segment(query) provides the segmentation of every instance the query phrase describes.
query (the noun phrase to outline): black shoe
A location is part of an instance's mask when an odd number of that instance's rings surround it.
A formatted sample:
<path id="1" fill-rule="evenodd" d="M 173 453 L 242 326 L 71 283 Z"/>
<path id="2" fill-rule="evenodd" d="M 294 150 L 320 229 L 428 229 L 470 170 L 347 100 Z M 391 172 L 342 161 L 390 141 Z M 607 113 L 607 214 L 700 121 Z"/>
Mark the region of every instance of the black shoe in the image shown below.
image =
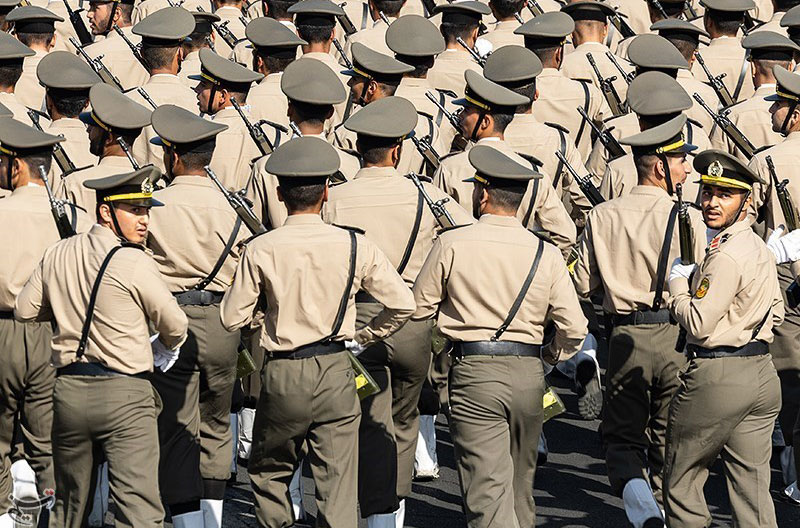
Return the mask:
<path id="1" fill-rule="evenodd" d="M 549 452 L 546 439 L 543 432 L 542 432 L 540 436 L 537 452 L 537 467 L 541 467 L 547 463 L 548 454 Z"/>
<path id="2" fill-rule="evenodd" d="M 577 365 L 575 377 L 576 387 L 576 391 L 578 395 L 578 408 L 580 416 L 586 420 L 593 420 L 599 418 L 602 408 L 603 396 L 595 361 L 586 360 Z"/>
<path id="3" fill-rule="evenodd" d="M 659 517 L 654 517 L 646 520 L 644 523 L 642 528 L 664 528 L 665 524 L 664 520 Z"/>

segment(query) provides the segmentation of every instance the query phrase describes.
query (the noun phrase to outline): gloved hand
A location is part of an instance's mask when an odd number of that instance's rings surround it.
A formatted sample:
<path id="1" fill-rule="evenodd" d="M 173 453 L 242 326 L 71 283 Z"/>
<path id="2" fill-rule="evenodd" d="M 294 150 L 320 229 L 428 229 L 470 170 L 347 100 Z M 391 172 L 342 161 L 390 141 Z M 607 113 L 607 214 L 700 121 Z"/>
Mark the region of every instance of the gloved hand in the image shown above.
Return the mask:
<path id="1" fill-rule="evenodd" d="M 668 280 L 670 282 L 677 278 L 681 277 L 688 280 L 691 274 L 696 268 L 696 264 L 690 264 L 686 265 L 682 264 L 679 257 L 673 261 Z"/>
<path id="2" fill-rule="evenodd" d="M 353 355 L 357 356 L 367 348 L 365 347 L 354 340 L 345 340 L 344 344 L 347 350 L 351 352 Z"/>
<path id="3" fill-rule="evenodd" d="M 480 56 L 484 58 L 489 56 L 493 51 L 493 47 L 492 43 L 487 40 L 482 38 L 478 38 L 475 42 L 475 50 Z"/>
<path id="4" fill-rule="evenodd" d="M 164 372 L 168 371 L 178 359 L 180 351 L 180 347 L 176 347 L 175 349 L 168 349 L 158 338 L 160 333 L 155 333 L 151 338 L 151 345 L 154 357 L 154 366 Z"/>
<path id="5" fill-rule="evenodd" d="M 766 243 L 768 247 L 774 255 L 778 264 L 781 264 L 800 260 L 800 230 L 796 230 L 783 235 L 785 227 L 781 225 L 771 234 Z"/>

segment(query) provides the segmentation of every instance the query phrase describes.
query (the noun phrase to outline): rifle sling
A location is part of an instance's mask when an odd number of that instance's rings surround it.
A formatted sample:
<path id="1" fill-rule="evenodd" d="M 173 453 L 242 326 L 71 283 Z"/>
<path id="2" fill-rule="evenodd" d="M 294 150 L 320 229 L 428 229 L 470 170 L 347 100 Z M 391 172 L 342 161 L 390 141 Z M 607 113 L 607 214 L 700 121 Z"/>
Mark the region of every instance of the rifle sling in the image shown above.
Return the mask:
<path id="1" fill-rule="evenodd" d="M 511 308 L 501 326 L 499 327 L 491 338 L 491 341 L 497 341 L 506 330 L 516 315 L 529 289 L 540 263 L 544 248 L 544 240 L 538 239 L 538 248 L 527 276 Z"/>
<path id="2" fill-rule="evenodd" d="M 402 274 L 406 267 L 410 259 L 418 234 L 421 222 L 424 198 L 421 190 L 418 190 L 417 195 L 416 214 L 414 223 L 400 263 L 397 269 L 398 274 Z"/>
<path id="3" fill-rule="evenodd" d="M 339 304 L 336 319 L 331 334 L 320 342 L 326 344 L 330 343 L 334 337 L 338 334 L 343 322 L 354 279 L 356 262 L 357 248 L 357 240 L 354 231 L 348 231 L 350 242 L 349 269 L 346 286 Z"/>
<path id="4" fill-rule="evenodd" d="M 562 173 L 564 169 L 564 162 L 560 159 L 559 159 L 553 179 L 553 188 L 557 190 Z M 566 137 L 564 131 L 559 128 L 557 130 L 559 134 L 560 140 L 560 145 L 559 150 L 566 159 L 566 146 L 567 148 Z"/>
<path id="5" fill-rule="evenodd" d="M 656 278 L 655 293 L 651 309 L 653 311 L 657 311 L 661 308 L 664 281 L 666 276 L 668 261 L 672 239 L 678 213 L 679 204 L 675 203 L 670 213 L 661 250 L 659 256 Z"/>
<path id="6" fill-rule="evenodd" d="M 732 95 L 733 102 L 736 103 L 742 88 L 750 61 L 749 61 L 751 49 L 747 49 L 745 53 L 739 75 L 735 89 Z"/>
<path id="7" fill-rule="evenodd" d="M 584 93 L 584 111 L 588 114 L 590 102 L 590 94 L 588 86 L 588 81 L 582 81 L 580 80 L 578 81 L 583 89 Z M 575 142 L 576 147 L 580 146 L 579 145 L 586 126 L 586 120 L 582 119 L 581 124 L 576 135 Z"/>
<path id="8" fill-rule="evenodd" d="M 211 283 L 218 273 L 223 265 L 233 246 L 242 224 L 242 218 L 237 215 L 234 227 L 226 242 L 225 246 L 218 258 L 213 268 L 210 273 L 193 287 L 194 290 L 203 290 Z"/>

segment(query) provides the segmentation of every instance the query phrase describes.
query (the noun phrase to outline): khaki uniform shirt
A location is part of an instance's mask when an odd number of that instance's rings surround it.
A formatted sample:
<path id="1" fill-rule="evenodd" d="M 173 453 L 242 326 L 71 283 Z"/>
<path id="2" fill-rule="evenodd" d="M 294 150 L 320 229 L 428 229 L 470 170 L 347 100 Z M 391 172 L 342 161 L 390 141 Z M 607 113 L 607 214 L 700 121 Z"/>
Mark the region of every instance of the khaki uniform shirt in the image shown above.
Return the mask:
<path id="1" fill-rule="evenodd" d="M 653 186 L 638 185 L 633 187 L 627 195 L 596 206 L 588 215 L 586 226 L 578 241 L 578 258 L 574 268 L 573 282 L 579 295 L 585 299 L 598 292 L 603 294 L 603 308 L 606 313 L 621 315 L 650 310 L 654 303 L 658 267 L 669 216 L 676 202 L 663 189 Z M 706 242 L 705 225 L 698 210 L 690 207 L 689 211 L 694 234 L 695 258 L 699 261 L 703 255 Z M 662 302 L 669 298 L 667 280 L 670 265 L 680 254 L 679 229 L 675 226 L 666 259 L 667 269 L 663 282 Z M 664 301 L 660 307 L 667 307 Z"/>
<path id="2" fill-rule="evenodd" d="M 538 91 L 538 97 L 533 105 L 533 114 L 539 121 L 556 123 L 568 129 L 572 137 L 576 142 L 581 158 L 585 160 L 589 155 L 592 145 L 592 130 L 584 121 L 576 109 L 580 107 L 585 109 L 590 118 L 599 125 L 612 114 L 605 99 L 599 89 L 595 85 L 586 82 L 582 83 L 565 76 L 561 71 L 554 68 L 546 68 L 536 77 L 536 87 Z M 588 109 L 586 102 L 588 93 Z"/>
<path id="3" fill-rule="evenodd" d="M 253 47 L 249 40 L 243 40 L 238 42 L 231 52 L 228 58 L 248 68 L 252 69 L 253 59 Z"/>
<path id="4" fill-rule="evenodd" d="M 562 73 L 572 79 L 579 79 L 590 80 L 599 90 L 600 86 L 586 55 L 590 52 L 600 72 L 605 79 L 615 76 L 616 80 L 612 82 L 621 101 L 625 102 L 628 86 L 618 70 L 604 54 L 610 50 L 605 44 L 594 42 L 585 42 L 575 48 L 573 52 L 565 56 L 561 68 Z M 617 56 L 617 61 L 627 73 L 633 70 L 629 62 Z"/>
<path id="5" fill-rule="evenodd" d="M 29 126 L 33 126 L 31 120 L 27 112 L 27 108 L 21 101 L 16 93 L 0 92 L 0 103 L 12 112 L 12 118 L 21 122 Z M 39 121 L 41 126 L 46 130 L 49 125 L 49 121 L 45 118 L 40 116 Z"/>
<path id="6" fill-rule="evenodd" d="M 752 78 L 750 74 L 750 64 L 745 58 L 745 51 L 741 46 L 741 40 L 737 37 L 719 37 L 711 40 L 710 44 L 700 51 L 707 68 L 715 77 L 725 72 L 725 76 L 722 80 L 726 87 L 737 102 L 751 97 L 755 91 Z M 696 60 L 692 66 L 692 72 L 697 78 L 707 80 L 706 76 L 698 62 Z M 742 87 L 738 95 L 735 94 L 735 88 L 741 76 L 742 80 Z"/>
<path id="7" fill-rule="evenodd" d="M 23 69 L 22 74 L 15 87 L 15 93 L 19 101 L 27 107 L 38 110 L 44 110 L 44 105 L 45 89 L 39 82 L 36 71 L 39 63 L 48 53 L 40 50 L 35 50 L 35 55 L 25 58 L 23 62 Z"/>
<path id="8" fill-rule="evenodd" d="M 774 12 L 774 8 L 773 4 L 771 0 L 755 0 L 756 8 L 750 12 L 755 20 L 768 21 L 773 17 Z"/>
<path id="9" fill-rule="evenodd" d="M 512 18 L 511 20 L 500 21 L 496 21 L 488 24 L 488 32 L 481 37 L 492 44 L 492 50 L 495 51 L 503 46 L 512 45 L 524 46 L 524 36 L 515 34 L 514 31 L 521 26 L 516 19 Z"/>
<path id="10" fill-rule="evenodd" d="M 753 145 L 757 149 L 769 145 L 775 145 L 783 141 L 781 134 L 773 131 L 771 116 L 769 109 L 772 103 L 763 99 L 775 92 L 775 84 L 764 84 L 757 89 L 754 96 L 731 107 L 728 117 L 731 121 Z M 733 143 L 723 131 L 721 127 L 715 126 L 711 138 L 712 148 L 723 150 L 738 157 L 743 163 L 747 163 L 751 160 L 737 149 Z"/>
<path id="11" fill-rule="evenodd" d="M 77 39 L 77 35 L 71 23 L 65 6 L 63 0 L 50 0 L 46 5 L 47 10 L 63 18 L 63 22 L 55 21 L 55 27 L 56 39 L 53 50 L 58 50 L 69 51 L 75 54 L 75 49 L 69 41 L 70 37 Z M 88 17 L 88 9 L 84 9 L 80 14 L 87 29 L 91 33 Z M 68 0 L 71 8 L 76 11 L 79 3 L 77 0 Z"/>
<path id="12" fill-rule="evenodd" d="M 330 189 L 328 202 L 324 206 L 322 214 L 324 220 L 332 224 L 353 226 L 364 230 L 367 237 L 381 248 L 396 269 L 400 264 L 414 226 L 419 193 L 413 183 L 392 167 L 367 167 L 358 171 L 352 180 Z M 430 250 L 439 227 L 429 208 L 423 204 L 421 219 L 416 238 L 410 257 L 402 273 L 403 278 L 409 286 L 413 284 Z M 455 203 L 448 203 L 446 207 L 457 225 L 473 222 L 471 215 Z M 434 202 L 447 196 L 442 191 L 427 183 L 422 184 Z"/>
<path id="13" fill-rule="evenodd" d="M 122 248 L 111 260 L 101 281 L 95 306 L 95 315 L 90 328 L 88 341 L 82 361 L 98 362 L 122 373 L 134 374 L 153 370 L 153 354 L 149 337 L 151 327 L 160 334 L 159 339 L 168 347 L 173 348 L 182 344 L 187 336 L 187 318 L 165 285 L 152 258 L 145 252 L 135 248 Z M 15 317 L 22 322 L 53 319 L 57 322 L 52 339 L 52 362 L 56 369 L 74 362 L 92 288 L 102 262 L 111 249 L 120 244 L 120 239 L 108 228 L 95 224 L 87 233 L 74 236 L 49 248 L 16 300 Z"/>
<path id="14" fill-rule="evenodd" d="M 155 192 L 155 196 L 166 205 L 151 209 L 151 213 L 147 245 L 153 251 L 153 257 L 168 288 L 173 293 L 191 290 L 201 280 L 206 278 L 214 268 L 234 229 L 237 215 L 218 188 L 208 177 L 184 175 L 175 177 L 166 188 Z M 238 257 L 237 245 L 235 243 L 224 263 L 210 284 L 203 289 L 222 293 L 230 286 Z M 245 225 L 241 225 L 235 238 L 238 243 L 251 235 Z"/>
<path id="15" fill-rule="evenodd" d="M 773 328 L 783 322 L 784 306 L 775 269 L 775 258 L 773 254 L 751 229 L 749 221 L 745 220 L 735 223 L 716 236 L 709 244 L 707 253 L 692 276 L 691 285 L 684 277 L 670 281 L 670 293 L 669 308 L 677 322 L 687 330 L 687 343 L 710 348 L 721 346 L 742 346 L 756 339 L 768 343 L 773 341 Z M 763 320 L 763 325 L 754 337 L 753 332 Z"/>
<path id="16" fill-rule="evenodd" d="M 289 123 L 289 119 L 287 114 L 288 106 L 288 100 L 285 94 L 281 90 L 280 84 L 283 72 L 266 75 L 258 84 L 254 84 L 248 93 L 246 101 L 250 108 L 250 112 L 255 120 L 264 119 L 278 123 L 288 127 Z"/>
<path id="17" fill-rule="evenodd" d="M 798 165 L 797 153 L 800 148 L 800 132 L 791 132 L 784 140 L 769 148 L 756 154 L 750 162 L 749 167 L 760 176 L 767 185 L 755 185 L 753 193 L 753 212 L 759 209 L 766 203 L 766 212 L 765 223 L 769 231 L 786 224 L 774 187 L 774 179 L 770 174 L 765 159 L 768 155 L 772 159 L 778 181 L 788 180 L 787 189 L 797 207 L 800 202 L 800 165 Z M 796 273 L 800 276 L 800 267 L 792 266 Z"/>
<path id="18" fill-rule="evenodd" d="M 181 63 L 180 69 L 178 76 L 182 83 L 192 90 L 199 84 L 199 81 L 190 79 L 189 76 L 199 75 L 201 71 L 201 62 L 199 56 L 199 51 L 194 51 L 186 55 Z"/>
<path id="19" fill-rule="evenodd" d="M 540 228 L 548 232 L 556 245 L 566 254 L 576 239 L 576 228 L 553 187 L 549 176 L 540 180 L 528 222 L 526 227 L 530 229 Z M 433 183 L 454 199 L 467 211 L 473 211 L 472 194 L 473 184 L 462 180 L 475 176 L 475 171 L 468 159 L 468 151 L 451 155 L 443 159 L 439 169 L 434 176 Z M 476 143 L 490 146 L 502 152 L 521 165 L 529 167 L 530 163 L 515 152 L 508 143 L 497 138 L 483 138 Z M 529 185 L 517 214 L 518 219 L 523 220 L 531 208 L 531 200 L 535 184 L 533 180 Z"/>
<path id="20" fill-rule="evenodd" d="M 261 155 L 260 151 L 235 108 L 227 107 L 217 112 L 212 119 L 215 123 L 226 124 L 229 128 L 216 136 L 216 144 L 210 165 L 223 185 L 232 190 L 239 190 L 245 188 L 251 171 L 251 163 Z M 263 126 L 265 133 L 270 140 L 274 139 L 270 132 L 274 132 L 269 127 Z M 241 108 L 251 122 L 255 122 L 252 116 L 248 115 L 246 107 Z"/>
<path id="21" fill-rule="evenodd" d="M 773 13 L 770 19 L 763 24 L 755 28 L 750 32 L 763 31 L 772 31 L 783 35 L 788 37 L 788 33 L 787 28 L 780 25 L 781 20 L 785 14 L 785 11 L 779 11 Z M 760 20 L 764 20 L 763 18 Z"/>
<path id="22" fill-rule="evenodd" d="M 65 140 L 59 144 L 63 149 L 76 168 L 81 169 L 96 165 L 98 161 L 97 157 L 89 152 L 90 145 L 86 125 L 78 119 L 74 118 L 62 118 L 52 122 L 46 131 L 51 134 L 64 136 Z M 56 171 L 55 174 L 61 176 L 61 171 L 54 159 L 51 172 Z"/>
<path id="23" fill-rule="evenodd" d="M 344 44 L 345 53 L 352 62 L 353 57 L 351 49 L 353 43 L 359 42 L 374 51 L 393 57 L 394 54 L 385 42 L 385 36 L 388 25 L 380 18 L 367 25 L 368 27 L 359 31 L 350 37 Z M 397 19 L 394 17 L 387 17 L 390 23 Z M 340 64 L 345 63 L 340 60 Z"/>
<path id="24" fill-rule="evenodd" d="M 43 186 L 30 185 L 16 188 L 7 198 L 0 200 L 0 221 L 4 227 L 0 235 L 0 241 L 5 249 L 0 254 L 0 268 L 4 270 L 0 278 L 0 313 L 13 311 L 15 299 L 38 264 L 46 249 L 60 240 L 46 190 Z M 77 232 L 85 232 L 93 225 L 89 216 L 81 210 L 66 204 L 65 210 Z"/>
<path id="25" fill-rule="evenodd" d="M 451 341 L 488 341 L 502 324 L 515 300 L 528 273 L 540 242 L 539 238 L 526 230 L 516 218 L 485 214 L 475 224 L 443 232 L 435 244 L 413 288 L 417 308 L 413 319 L 426 319 L 436 316 L 439 329 Z M 542 345 L 545 324 L 551 320 L 555 322 L 556 332 L 552 345 L 554 356 L 566 359 L 578 351 L 587 333 L 587 322 L 581 311 L 576 293 L 570 282 L 565 262 L 555 247 L 545 242 L 544 250 L 535 276 L 515 317 L 500 340 Z"/>
<path id="26" fill-rule="evenodd" d="M 249 323 L 262 295 L 266 302 L 264 322 L 261 328 L 260 344 L 267 351 L 288 351 L 327 338 L 333 329 L 340 302 L 347 284 L 349 272 L 350 238 L 347 230 L 324 224 L 318 215 L 305 214 L 290 216 L 282 226 L 254 239 L 247 244 L 238 265 L 233 283 L 221 303 L 221 321 L 227 329 L 233 331 Z M 349 292 L 343 324 L 332 340 L 339 341 L 353 339 L 366 346 L 397 331 L 414 311 L 413 296 L 381 250 L 368 237 L 358 234 L 354 280 Z M 362 289 L 384 304 L 384 309 L 364 327 L 356 329 L 355 293 Z"/>
<path id="27" fill-rule="evenodd" d="M 652 24 L 649 14 L 649 10 L 646 3 L 641 2 L 637 0 L 613 0 L 608 3 L 625 15 L 625 20 L 631 28 L 638 34 L 644 34 L 650 32 L 649 28 Z M 609 29 L 613 25 L 609 23 Z"/>
<path id="28" fill-rule="evenodd" d="M 241 10 L 233 6 L 223 6 L 213 12 L 221 18 L 218 24 L 223 24 L 228 20 L 227 28 L 236 38 L 238 42 L 246 38 L 245 31 L 246 27 L 239 18 L 243 14 Z M 223 57 L 230 57 L 232 53 L 232 49 L 217 32 L 214 28 L 214 37 L 215 49 L 218 54 Z"/>
<path id="29" fill-rule="evenodd" d="M 147 16 L 154 13 L 159 10 L 171 7 L 167 0 L 142 0 L 136 4 L 133 10 L 132 17 L 133 26 Z M 212 3 L 207 0 L 184 0 L 178 4 L 185 9 L 191 11 L 197 11 L 198 5 L 207 12 L 213 11 Z"/>
<path id="30" fill-rule="evenodd" d="M 693 97 L 693 93 L 698 93 L 703 99 L 709 107 L 716 111 L 719 104 L 719 101 L 713 89 L 708 85 L 695 78 L 691 71 L 683 69 L 679 69 L 676 79 L 678 83 L 692 99 L 693 106 L 685 111 L 687 117 L 696 121 L 702 125 L 706 134 L 710 134 L 714 123 L 710 115 L 700 105 Z"/>
<path id="31" fill-rule="evenodd" d="M 437 106 L 428 99 L 425 94 L 430 91 L 440 102 L 443 96 L 433 87 L 427 78 L 404 77 L 398 87 L 394 95 L 408 99 L 420 113 L 433 117 L 435 123 L 438 127 L 444 152 L 438 152 L 440 156 L 448 153 L 453 140 L 456 135 L 456 130 L 449 123 Z M 451 106 L 447 97 L 444 97 L 446 107 Z"/>
<path id="32" fill-rule="evenodd" d="M 455 93 L 460 97 L 463 97 L 466 85 L 464 74 L 466 70 L 472 70 L 482 74 L 482 69 L 480 65 L 472 59 L 472 57 L 466 50 L 460 49 L 447 49 L 437 56 L 432 67 L 428 70 L 427 78 L 432 86 L 437 89 L 445 90 L 449 90 Z"/>
<path id="33" fill-rule="evenodd" d="M 87 54 L 92 58 L 96 58 L 102 54 L 102 62 L 106 67 L 120 82 L 125 90 L 144 85 L 148 80 L 149 74 L 134 56 L 129 47 L 117 33 L 112 30 L 105 39 L 96 42 L 84 48 Z M 135 46 L 141 42 L 141 37 L 132 33 L 132 27 L 123 27 L 122 31 Z"/>
<path id="34" fill-rule="evenodd" d="M 89 214 L 94 215 L 96 207 L 96 191 L 87 188 L 83 185 L 85 181 L 134 171 L 131 164 L 126 156 L 108 156 L 100 159 L 96 166 L 72 173 L 60 180 L 59 184 L 54 189 L 54 194 L 59 195 L 65 199 L 85 209 Z"/>

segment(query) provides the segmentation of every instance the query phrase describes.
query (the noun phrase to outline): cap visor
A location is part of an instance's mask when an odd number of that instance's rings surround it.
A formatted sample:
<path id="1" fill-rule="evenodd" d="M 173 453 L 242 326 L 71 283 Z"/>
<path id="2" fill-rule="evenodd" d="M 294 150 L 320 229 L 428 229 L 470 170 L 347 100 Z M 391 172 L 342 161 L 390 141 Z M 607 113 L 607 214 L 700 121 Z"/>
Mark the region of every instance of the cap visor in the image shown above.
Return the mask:
<path id="1" fill-rule="evenodd" d="M 150 201 L 150 206 L 153 207 L 160 207 L 165 205 L 164 203 L 154 198 L 151 198 Z"/>
<path id="2" fill-rule="evenodd" d="M 167 146 L 166 145 L 161 139 L 159 136 L 152 137 L 149 141 L 151 144 L 163 147 Z"/>
<path id="3" fill-rule="evenodd" d="M 188 79 L 193 80 L 199 81 L 203 80 L 203 77 L 199 74 L 193 74 L 187 76 Z"/>
<path id="4" fill-rule="evenodd" d="M 459 106 L 466 106 L 470 104 L 467 100 L 466 98 L 461 98 L 457 99 L 453 99 L 452 104 Z"/>
<path id="5" fill-rule="evenodd" d="M 462 180 L 462 182 L 468 182 L 470 183 L 474 182 L 478 182 L 478 181 L 475 177 L 472 177 Z"/>
<path id="6" fill-rule="evenodd" d="M 91 112 L 81 112 L 78 117 L 78 119 L 87 125 L 94 125 L 96 124 L 91 116 Z"/>
<path id="7" fill-rule="evenodd" d="M 359 76 L 361 76 L 352 69 L 344 69 L 339 72 L 343 75 L 354 77 Z"/>
<path id="8" fill-rule="evenodd" d="M 675 150 L 678 152 L 689 153 L 690 153 L 698 149 L 698 146 L 692 144 L 686 143 L 681 147 Z"/>

